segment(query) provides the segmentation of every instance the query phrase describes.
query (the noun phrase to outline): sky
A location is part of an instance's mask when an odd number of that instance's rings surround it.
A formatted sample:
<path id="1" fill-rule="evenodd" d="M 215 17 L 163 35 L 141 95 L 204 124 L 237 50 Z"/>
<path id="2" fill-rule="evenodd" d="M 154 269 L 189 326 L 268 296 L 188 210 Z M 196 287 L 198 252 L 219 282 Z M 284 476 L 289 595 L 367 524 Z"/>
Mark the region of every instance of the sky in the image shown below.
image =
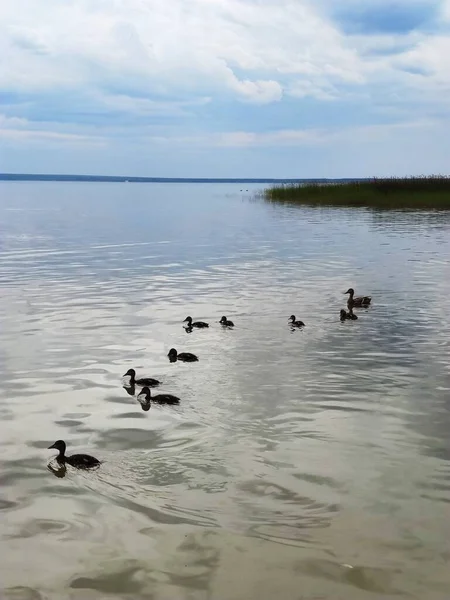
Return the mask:
<path id="1" fill-rule="evenodd" d="M 361 177 L 395 175 L 450 174 L 450 0 L 7 0 L 0 2 L 0 172 L 186 177 Z"/>

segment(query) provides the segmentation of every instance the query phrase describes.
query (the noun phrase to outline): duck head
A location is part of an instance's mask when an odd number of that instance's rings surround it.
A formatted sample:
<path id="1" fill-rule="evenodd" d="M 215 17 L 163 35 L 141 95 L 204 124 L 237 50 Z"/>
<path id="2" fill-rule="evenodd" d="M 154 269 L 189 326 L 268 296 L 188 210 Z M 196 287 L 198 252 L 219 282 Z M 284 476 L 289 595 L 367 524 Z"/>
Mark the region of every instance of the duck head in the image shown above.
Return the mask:
<path id="1" fill-rule="evenodd" d="M 168 356 L 170 358 L 177 358 L 177 350 L 175 348 L 171 348 L 169 351 Z"/>
<path id="2" fill-rule="evenodd" d="M 346 319 L 347 315 L 346 311 L 343 309 L 341 309 L 340 312 L 340 320 L 343 321 Z"/>
<path id="3" fill-rule="evenodd" d="M 122 376 L 125 377 L 129 377 L 133 380 L 135 377 L 136 373 L 134 369 L 130 369 Z"/>
<path id="4" fill-rule="evenodd" d="M 60 455 L 64 456 L 66 449 L 66 445 L 64 441 L 62 440 L 57 440 L 54 444 L 48 447 L 48 449 L 57 449 L 60 453 Z"/>
<path id="5" fill-rule="evenodd" d="M 227 317 L 226 316 L 222 316 L 219 322 L 219 323 L 224 324 L 226 324 L 227 320 Z"/>
<path id="6" fill-rule="evenodd" d="M 288 320 L 289 321 L 294 322 L 296 319 L 295 315 L 291 315 Z"/>
<path id="7" fill-rule="evenodd" d="M 354 294 L 354 290 L 353 288 L 349 288 L 346 292 L 343 293 L 345 294 L 349 294 L 351 298 Z"/>
<path id="8" fill-rule="evenodd" d="M 188 324 L 189 327 L 192 323 L 192 318 L 193 317 L 189 316 L 182 322 L 187 322 Z"/>

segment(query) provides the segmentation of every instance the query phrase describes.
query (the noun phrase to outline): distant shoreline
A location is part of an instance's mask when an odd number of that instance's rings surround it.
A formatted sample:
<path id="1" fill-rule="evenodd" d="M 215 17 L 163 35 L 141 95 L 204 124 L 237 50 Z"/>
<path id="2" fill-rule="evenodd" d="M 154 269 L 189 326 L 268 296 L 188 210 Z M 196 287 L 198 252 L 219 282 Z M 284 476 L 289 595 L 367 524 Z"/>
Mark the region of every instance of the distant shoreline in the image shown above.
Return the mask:
<path id="1" fill-rule="evenodd" d="M 321 183 L 363 181 L 365 179 L 351 178 L 334 179 L 318 178 L 247 178 L 183 178 L 149 177 L 113 176 L 89 175 L 27 174 L 22 174 L 0 173 L 0 181 L 32 181 L 37 182 L 41 181 L 48 182 L 100 182 L 123 183 L 127 182 L 132 183 L 243 183 L 256 183 L 281 184 L 285 183 L 290 184 Z"/>

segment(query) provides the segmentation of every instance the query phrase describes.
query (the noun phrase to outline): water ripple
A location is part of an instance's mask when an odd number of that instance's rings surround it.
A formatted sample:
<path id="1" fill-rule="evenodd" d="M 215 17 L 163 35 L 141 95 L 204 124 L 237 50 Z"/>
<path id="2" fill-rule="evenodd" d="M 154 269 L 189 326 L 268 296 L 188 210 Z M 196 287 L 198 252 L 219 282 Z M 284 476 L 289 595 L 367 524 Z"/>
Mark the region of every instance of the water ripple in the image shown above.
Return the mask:
<path id="1" fill-rule="evenodd" d="M 133 211 L 129 211 L 129 186 L 42 184 L 2 186 L 0 265 L 0 368 L 1 524 L 2 590 L 5 598 L 60 598 L 70 589 L 73 599 L 119 594 L 140 598 L 184 597 L 188 593 L 207 598 L 297 597 L 301 588 L 307 597 L 363 600 L 374 595 L 444 598 L 448 587 L 448 530 L 450 503 L 449 393 L 450 387 L 450 317 L 444 300 L 449 294 L 450 221 L 447 215 L 278 207 L 245 201 L 235 187 L 132 186 Z M 122 386 L 122 375 L 130 367 L 162 381 L 161 390 L 181 397 L 180 407 L 153 406 L 147 413 Z M 69 453 L 90 452 L 104 462 L 96 473 L 48 471 L 47 464 L 56 465 L 48 445 L 65 438 Z M 340 323 L 338 316 L 348 287 L 373 295 L 373 306 L 358 311 L 359 321 Z M 170 347 L 198 354 L 198 364 L 169 363 L 167 353 Z M 186 333 L 181 322 L 188 315 L 211 322 L 209 330 Z M 291 331 L 286 320 L 293 313 L 307 324 L 303 331 Z M 235 330 L 223 330 L 217 322 L 224 313 L 236 323 Z M 27 557 L 27 586 L 23 583 L 23 555 Z"/>

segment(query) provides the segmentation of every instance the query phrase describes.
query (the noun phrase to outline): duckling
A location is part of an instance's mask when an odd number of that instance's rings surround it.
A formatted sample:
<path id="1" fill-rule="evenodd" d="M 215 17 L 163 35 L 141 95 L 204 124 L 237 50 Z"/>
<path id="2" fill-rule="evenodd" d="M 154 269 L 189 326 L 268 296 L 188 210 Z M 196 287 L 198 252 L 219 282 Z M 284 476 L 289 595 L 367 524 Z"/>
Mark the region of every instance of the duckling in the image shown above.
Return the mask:
<path id="1" fill-rule="evenodd" d="M 187 328 L 208 328 L 209 324 L 205 322 L 197 321 L 199 322 L 193 322 L 192 318 L 193 317 L 189 316 L 182 322 L 186 322 L 188 323 Z"/>
<path id="2" fill-rule="evenodd" d="M 149 410 L 151 402 L 159 404 L 177 405 L 180 403 L 180 399 L 174 395 L 168 394 L 159 394 L 152 397 L 149 387 L 144 387 L 141 391 L 138 396 L 138 401 L 144 406 L 149 407 L 144 410 Z"/>
<path id="3" fill-rule="evenodd" d="M 347 312 L 346 313 L 345 309 L 341 309 L 340 312 L 340 321 L 342 322 L 346 320 L 357 320 L 358 318 L 358 316 L 353 313 L 352 309 L 351 309 Z"/>
<path id="4" fill-rule="evenodd" d="M 289 320 L 291 327 L 295 327 L 300 328 L 305 326 L 304 322 L 296 319 L 295 315 L 291 315 L 289 319 Z"/>
<path id="5" fill-rule="evenodd" d="M 366 307 L 370 305 L 371 301 L 371 297 L 367 296 L 359 296 L 355 297 L 354 294 L 355 293 L 353 288 L 349 288 L 344 294 L 349 294 L 349 298 L 347 303 L 348 307 L 362 307 L 360 306 Z"/>
<path id="6" fill-rule="evenodd" d="M 221 326 L 232 328 L 230 327 L 234 327 L 234 323 L 232 321 L 228 320 L 226 316 L 222 316 L 220 321 L 218 322 L 223 325 Z"/>
<path id="7" fill-rule="evenodd" d="M 178 360 L 185 362 L 195 362 L 199 360 L 197 356 L 191 353 L 187 352 L 178 353 L 176 349 L 175 348 L 171 348 L 168 354 L 168 355 L 170 362 L 175 362 Z"/>
<path id="8" fill-rule="evenodd" d="M 159 386 L 161 382 L 155 379 L 149 378 L 144 378 L 136 379 L 135 377 L 136 373 L 134 369 L 129 369 L 122 377 L 130 377 L 129 387 L 133 387 L 135 384 L 148 386 L 153 387 Z"/>
<path id="9" fill-rule="evenodd" d="M 102 463 L 98 459 L 89 455 L 85 454 L 75 454 L 71 456 L 65 456 L 66 447 L 66 443 L 62 440 L 58 440 L 52 445 L 47 449 L 55 449 L 59 450 L 59 454 L 56 459 L 61 465 L 66 463 L 76 468 L 83 469 L 88 469 L 97 467 Z"/>

